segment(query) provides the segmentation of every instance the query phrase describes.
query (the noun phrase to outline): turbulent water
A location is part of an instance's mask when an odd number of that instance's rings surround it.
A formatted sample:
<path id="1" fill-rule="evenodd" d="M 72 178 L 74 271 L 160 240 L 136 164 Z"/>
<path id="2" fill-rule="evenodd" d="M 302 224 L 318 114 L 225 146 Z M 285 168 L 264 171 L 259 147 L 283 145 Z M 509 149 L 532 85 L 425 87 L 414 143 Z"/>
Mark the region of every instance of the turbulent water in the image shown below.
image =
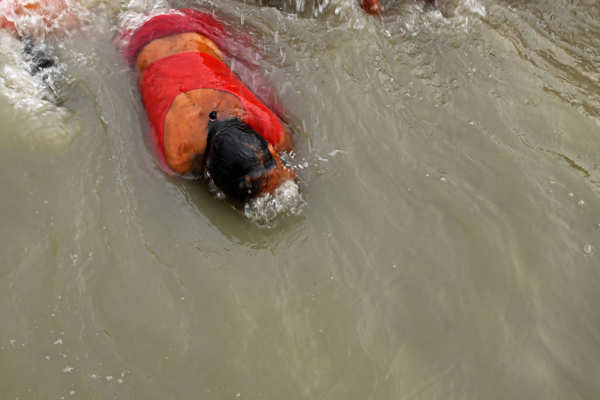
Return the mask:
<path id="1" fill-rule="evenodd" d="M 600 4 L 594 0 L 437 0 L 437 7 L 416 0 L 386 1 L 383 18 L 365 16 L 354 0 L 306 1 L 143 1 L 89 0 L 79 12 L 86 26 L 69 34 L 48 33 L 40 45 L 57 59 L 54 68 L 34 75 L 22 43 L 7 34 L 0 35 L 0 241 L 0 399 L 598 399 L 600 390 Z M 296 150 L 286 158 L 299 175 L 299 187 L 287 187 L 277 199 L 262 199 L 239 210 L 214 196 L 205 183 L 168 176 L 159 169 L 145 140 L 148 125 L 131 72 L 116 50 L 121 25 L 139 22 L 140 13 L 185 5 L 207 10 L 254 39 L 257 48 L 254 60 L 277 96 L 295 134 Z"/>

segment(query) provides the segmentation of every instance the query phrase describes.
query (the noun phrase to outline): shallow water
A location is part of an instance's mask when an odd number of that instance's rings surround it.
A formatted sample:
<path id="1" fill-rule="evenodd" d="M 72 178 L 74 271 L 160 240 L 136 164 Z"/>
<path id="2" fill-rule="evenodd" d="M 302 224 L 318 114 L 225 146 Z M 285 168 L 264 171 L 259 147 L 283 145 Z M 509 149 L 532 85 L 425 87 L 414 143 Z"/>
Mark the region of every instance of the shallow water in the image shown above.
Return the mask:
<path id="1" fill-rule="evenodd" d="M 383 19 L 364 16 L 353 0 L 312 3 L 281 1 L 278 8 L 258 7 L 262 1 L 172 1 L 174 7 L 195 5 L 214 12 L 253 37 L 262 51 L 256 61 L 272 84 L 296 133 L 297 147 L 292 162 L 299 174 L 304 207 L 299 215 L 283 216 L 270 228 L 263 228 L 212 195 L 202 183 L 169 177 L 159 170 L 143 138 L 147 126 L 132 75 L 115 50 L 115 38 L 124 12 L 151 8 L 157 1 L 91 1 L 90 26 L 82 33 L 47 42 L 61 61 L 56 79 L 61 105 L 39 100 L 47 90 L 37 78 L 23 74 L 18 42 L 1 37 L 0 129 L 0 241 L 0 391 L 2 399 L 199 399 L 596 399 L 600 394 L 600 6 L 596 1 L 539 1 L 459 0 L 444 3 L 443 13 L 415 1 L 389 2 Z"/>

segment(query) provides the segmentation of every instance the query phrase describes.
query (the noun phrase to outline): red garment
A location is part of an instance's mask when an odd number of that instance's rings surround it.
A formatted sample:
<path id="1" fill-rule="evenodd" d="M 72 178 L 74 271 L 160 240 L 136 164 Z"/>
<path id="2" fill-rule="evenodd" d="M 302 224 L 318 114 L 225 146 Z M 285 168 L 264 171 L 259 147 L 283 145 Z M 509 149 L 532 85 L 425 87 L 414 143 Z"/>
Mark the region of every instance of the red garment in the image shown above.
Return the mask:
<path id="1" fill-rule="evenodd" d="M 245 122 L 250 126 L 268 142 L 274 145 L 279 142 L 283 134 L 283 126 L 279 118 L 252 93 L 226 65 L 212 56 L 197 52 L 186 52 L 162 58 L 150 64 L 144 72 L 139 82 L 139 89 L 153 132 L 153 142 L 166 166 L 163 139 L 166 114 L 177 95 L 196 89 L 213 89 L 227 92 L 239 98 L 245 110 Z M 180 10 L 185 15 L 175 14 L 160 15 L 149 20 L 133 34 L 125 51 L 125 56 L 132 65 L 140 50 L 152 40 L 178 33 L 195 32 L 204 35 L 221 48 L 226 45 L 228 34 L 221 23 L 208 14 L 192 10 Z"/>
<path id="2" fill-rule="evenodd" d="M 139 84 L 142 100 L 155 135 L 158 146 L 162 154 L 164 152 L 163 141 L 163 131 L 165 118 L 171 104 L 177 95 L 196 89 L 212 89 L 224 91 L 233 94 L 239 98 L 245 110 L 245 122 L 264 138 L 269 143 L 276 144 L 280 139 L 284 129 L 279 118 L 254 95 L 236 76 L 225 64 L 213 57 L 203 53 L 195 52 L 187 52 L 169 56 L 152 63 L 144 72 Z"/>
<path id="3" fill-rule="evenodd" d="M 221 49 L 225 46 L 225 42 L 228 35 L 222 23 L 217 20 L 211 15 L 191 9 L 177 10 L 182 14 L 170 14 L 160 15 L 152 18 L 146 22 L 134 32 L 125 50 L 125 57 L 132 66 L 135 63 L 136 57 L 139 52 L 145 45 L 154 40 L 175 34 L 191 32 L 199 33 L 214 42 Z"/>

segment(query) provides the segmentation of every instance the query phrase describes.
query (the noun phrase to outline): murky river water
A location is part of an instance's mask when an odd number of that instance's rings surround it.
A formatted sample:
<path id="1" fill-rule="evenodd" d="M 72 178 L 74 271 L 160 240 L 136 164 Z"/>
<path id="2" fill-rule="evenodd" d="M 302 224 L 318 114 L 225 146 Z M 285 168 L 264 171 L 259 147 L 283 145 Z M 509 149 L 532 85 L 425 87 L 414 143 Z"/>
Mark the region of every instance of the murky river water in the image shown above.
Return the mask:
<path id="1" fill-rule="evenodd" d="M 62 63 L 48 82 L 56 82 L 57 95 L 25 72 L 19 43 L 5 35 L 1 37 L 0 136 L 0 399 L 598 399 L 600 390 L 600 4 L 594 0 L 459 0 L 443 4 L 443 13 L 413 1 L 390 3 L 382 20 L 364 15 L 353 0 L 333 0 L 314 5 L 290 0 L 270 9 L 249 1 L 172 1 L 171 7 L 195 5 L 215 13 L 254 38 L 263 55 L 257 61 L 279 97 L 297 136 L 294 164 L 299 173 L 305 205 L 301 213 L 281 218 L 270 228 L 262 228 L 209 193 L 205 185 L 168 176 L 159 170 L 143 138 L 147 125 L 132 75 L 114 48 L 122 13 L 152 7 L 153 2 L 94 1 L 84 33 L 47 42 Z M 58 96 L 60 107 L 40 98 Z"/>

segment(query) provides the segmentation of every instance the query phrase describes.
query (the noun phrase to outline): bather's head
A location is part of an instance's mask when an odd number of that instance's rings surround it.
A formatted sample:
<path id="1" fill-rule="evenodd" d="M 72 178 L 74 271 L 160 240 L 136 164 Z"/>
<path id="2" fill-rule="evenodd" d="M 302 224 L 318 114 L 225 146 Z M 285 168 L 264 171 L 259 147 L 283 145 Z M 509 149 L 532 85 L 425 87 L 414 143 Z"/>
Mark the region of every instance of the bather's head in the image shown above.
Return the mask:
<path id="1" fill-rule="evenodd" d="M 248 125 L 236 118 L 223 121 L 217 120 L 210 120 L 208 124 L 208 133 L 205 153 L 203 159 L 203 167 L 207 169 L 217 187 L 233 200 L 243 202 L 267 192 L 271 192 L 287 180 L 292 180 L 296 178 L 294 172 L 283 166 L 278 155 L 270 144 Z"/>

